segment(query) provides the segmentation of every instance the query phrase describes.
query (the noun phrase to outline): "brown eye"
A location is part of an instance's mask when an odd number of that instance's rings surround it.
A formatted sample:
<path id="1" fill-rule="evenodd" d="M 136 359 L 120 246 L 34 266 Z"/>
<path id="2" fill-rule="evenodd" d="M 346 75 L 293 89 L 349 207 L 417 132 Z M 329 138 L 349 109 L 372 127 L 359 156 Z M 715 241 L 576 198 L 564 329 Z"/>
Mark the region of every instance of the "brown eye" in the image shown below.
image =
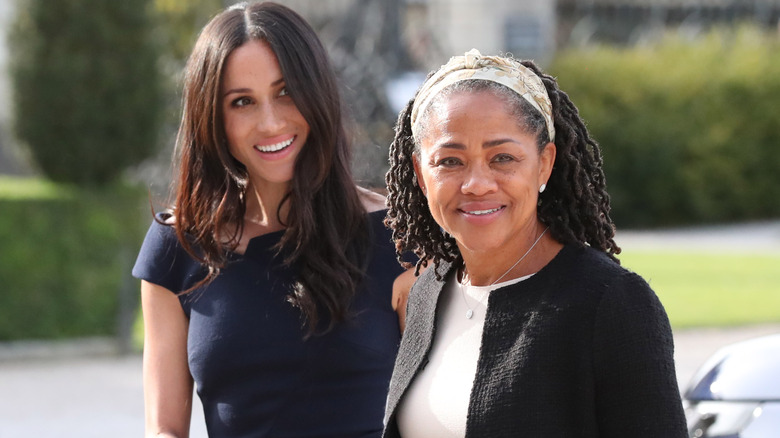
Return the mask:
<path id="1" fill-rule="evenodd" d="M 239 97 L 231 102 L 231 106 L 234 107 L 243 107 L 248 105 L 251 103 L 251 99 L 247 97 Z"/>
<path id="2" fill-rule="evenodd" d="M 454 167 L 461 164 L 461 162 L 459 159 L 452 157 L 448 157 L 442 159 L 437 162 L 437 166 L 448 167 Z"/>
<path id="3" fill-rule="evenodd" d="M 514 161 L 514 157 L 508 154 L 498 154 L 498 155 L 494 157 L 494 162 L 500 162 L 498 163 Z"/>

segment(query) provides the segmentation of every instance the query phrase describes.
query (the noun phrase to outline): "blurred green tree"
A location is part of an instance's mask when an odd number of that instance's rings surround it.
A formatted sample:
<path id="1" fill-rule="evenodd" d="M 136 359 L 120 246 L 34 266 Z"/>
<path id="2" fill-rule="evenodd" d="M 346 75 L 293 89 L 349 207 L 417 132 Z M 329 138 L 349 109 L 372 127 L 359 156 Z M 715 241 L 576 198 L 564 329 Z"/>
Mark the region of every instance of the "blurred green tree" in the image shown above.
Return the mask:
<path id="1" fill-rule="evenodd" d="M 128 0 L 116 1 L 94 0 L 26 0 L 19 3 L 18 13 L 9 37 L 11 47 L 10 70 L 14 93 L 14 127 L 17 135 L 41 171 L 52 180 L 88 186 L 96 186 L 116 180 L 125 169 L 142 161 L 156 150 L 164 101 L 164 83 L 159 68 L 160 49 L 156 43 L 153 0 Z"/>
<path id="2" fill-rule="evenodd" d="M 165 55 L 177 64 L 175 68 L 180 68 L 191 51 L 200 30 L 209 20 L 226 6 L 236 1 L 210 0 L 153 0 L 154 8 L 161 15 L 166 43 L 165 48 Z"/>

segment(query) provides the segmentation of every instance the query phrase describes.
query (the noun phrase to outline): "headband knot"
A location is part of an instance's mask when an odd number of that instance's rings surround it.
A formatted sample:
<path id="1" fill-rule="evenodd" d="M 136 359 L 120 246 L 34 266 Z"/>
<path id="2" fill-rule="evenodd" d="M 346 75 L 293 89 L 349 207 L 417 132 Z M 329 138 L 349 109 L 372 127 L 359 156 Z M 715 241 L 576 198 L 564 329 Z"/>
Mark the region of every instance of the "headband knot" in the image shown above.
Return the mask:
<path id="1" fill-rule="evenodd" d="M 464 67 L 467 69 L 477 69 L 481 67 L 479 63 L 482 57 L 479 51 L 475 49 L 472 49 L 464 54 Z"/>
<path id="2" fill-rule="evenodd" d="M 495 56 L 483 56 L 477 49 L 472 49 L 461 56 L 454 56 L 423 84 L 418 93 L 412 108 L 411 117 L 411 124 L 413 136 L 417 139 L 419 131 L 418 122 L 419 118 L 436 95 L 447 87 L 460 81 L 472 79 L 492 81 L 506 86 L 522 97 L 541 113 L 545 121 L 549 140 L 554 142 L 555 132 L 552 115 L 552 105 L 542 80 L 535 73 L 515 59 Z"/>

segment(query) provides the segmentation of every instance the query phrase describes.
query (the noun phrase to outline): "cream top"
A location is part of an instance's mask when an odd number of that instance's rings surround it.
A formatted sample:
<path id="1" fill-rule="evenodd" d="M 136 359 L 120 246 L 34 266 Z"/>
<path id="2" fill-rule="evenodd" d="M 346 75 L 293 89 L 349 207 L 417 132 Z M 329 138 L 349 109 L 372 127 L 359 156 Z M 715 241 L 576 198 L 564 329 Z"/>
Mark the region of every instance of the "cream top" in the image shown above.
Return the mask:
<path id="1" fill-rule="evenodd" d="M 437 311 L 436 331 L 428 363 L 419 373 L 408 389 L 397 411 L 397 422 L 401 435 L 405 438 L 444 438 L 465 436 L 468 407 L 476 371 L 489 294 L 493 290 L 519 282 L 534 274 L 489 286 L 461 286 L 453 275 L 444 286 Z M 466 318 L 467 310 L 474 311 L 471 319 Z"/>

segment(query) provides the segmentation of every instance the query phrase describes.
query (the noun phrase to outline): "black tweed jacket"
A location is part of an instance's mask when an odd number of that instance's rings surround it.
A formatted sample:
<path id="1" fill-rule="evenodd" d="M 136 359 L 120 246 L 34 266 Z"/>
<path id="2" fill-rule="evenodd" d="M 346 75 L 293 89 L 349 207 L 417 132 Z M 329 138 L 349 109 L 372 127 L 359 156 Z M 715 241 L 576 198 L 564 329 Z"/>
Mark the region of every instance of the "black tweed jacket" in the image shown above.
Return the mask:
<path id="1" fill-rule="evenodd" d="M 654 293 L 641 277 L 624 269 L 600 251 L 566 245 L 547 266 L 527 280 L 491 292 L 477 369 L 468 409 L 466 437 L 514 437 L 543 438 L 582 437 L 687 438 L 686 426 L 673 363 L 673 338 L 665 311 Z M 434 335 L 436 305 L 444 283 L 435 279 L 432 269 L 428 269 L 412 288 L 408 305 L 407 324 L 395 365 L 386 409 L 384 438 L 400 437 L 396 421 L 397 407 L 417 374 L 426 366 Z M 444 264 L 445 279 L 454 273 L 452 265 Z"/>

